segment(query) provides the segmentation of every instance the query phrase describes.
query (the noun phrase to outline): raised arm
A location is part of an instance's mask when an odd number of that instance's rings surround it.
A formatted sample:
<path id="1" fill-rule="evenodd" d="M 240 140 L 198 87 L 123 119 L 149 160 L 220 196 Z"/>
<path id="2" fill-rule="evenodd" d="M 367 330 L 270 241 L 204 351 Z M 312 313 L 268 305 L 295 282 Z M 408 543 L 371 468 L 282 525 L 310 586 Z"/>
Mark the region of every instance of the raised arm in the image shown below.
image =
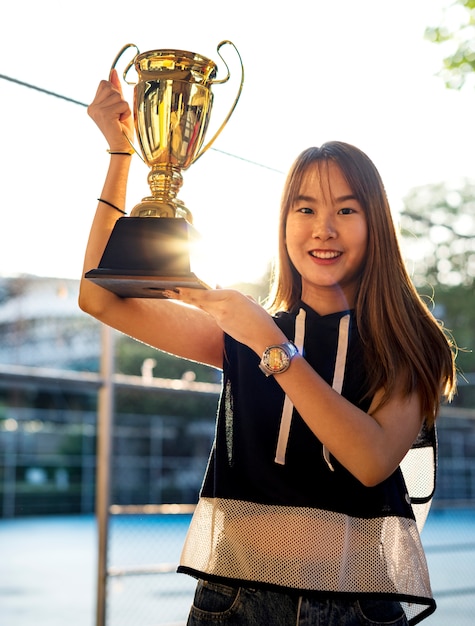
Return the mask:
<path id="1" fill-rule="evenodd" d="M 80 286 L 79 305 L 82 310 L 108 325 L 143 342 L 175 355 L 218 367 L 222 366 L 223 333 L 211 316 L 196 308 L 165 300 L 122 298 L 84 278 L 84 273 L 97 267 L 116 221 L 123 215 L 109 204 L 124 210 L 131 157 L 121 154 L 111 155 L 108 171 L 100 197 L 109 203 L 99 201 L 88 240 Z M 131 148 L 123 133 L 133 138 L 133 119 L 127 102 L 123 98 L 119 79 L 114 69 L 109 81 L 101 81 L 94 100 L 88 109 L 88 113 L 103 133 L 111 152 L 127 152 Z"/>

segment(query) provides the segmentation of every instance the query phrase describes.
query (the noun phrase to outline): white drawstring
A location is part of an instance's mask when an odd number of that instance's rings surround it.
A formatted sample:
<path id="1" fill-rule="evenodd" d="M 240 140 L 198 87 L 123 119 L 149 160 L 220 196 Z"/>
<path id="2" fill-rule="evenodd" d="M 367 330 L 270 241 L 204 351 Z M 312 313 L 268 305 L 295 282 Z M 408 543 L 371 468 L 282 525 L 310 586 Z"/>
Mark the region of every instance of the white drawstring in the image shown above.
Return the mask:
<path id="1" fill-rule="evenodd" d="M 285 457 L 290 431 L 293 409 L 293 404 L 286 393 L 282 413 L 275 459 L 275 463 L 285 465 Z M 305 333 L 305 323 L 306 313 L 302 307 L 296 319 L 295 338 L 294 343 L 298 349 L 300 354 L 303 354 L 303 348 Z"/>
<path id="2" fill-rule="evenodd" d="M 337 393 L 341 394 L 344 378 L 349 339 L 349 333 L 350 315 L 347 314 L 340 319 L 337 352 L 332 387 Z M 290 431 L 293 409 L 293 404 L 286 393 L 282 413 L 275 459 L 275 463 L 285 465 L 286 452 Z M 295 338 L 294 342 L 301 354 L 303 354 L 303 348 L 305 333 L 305 309 L 300 309 L 296 322 Z M 323 456 L 330 470 L 334 471 L 329 452 L 325 446 L 323 446 Z"/>
<path id="3" fill-rule="evenodd" d="M 345 372 L 347 354 L 349 341 L 349 331 L 350 315 L 348 314 L 340 318 L 338 341 L 337 352 L 332 387 L 340 395 L 342 390 Z M 330 454 L 327 448 L 323 445 L 323 456 L 330 470 L 335 471 L 330 459 Z"/>

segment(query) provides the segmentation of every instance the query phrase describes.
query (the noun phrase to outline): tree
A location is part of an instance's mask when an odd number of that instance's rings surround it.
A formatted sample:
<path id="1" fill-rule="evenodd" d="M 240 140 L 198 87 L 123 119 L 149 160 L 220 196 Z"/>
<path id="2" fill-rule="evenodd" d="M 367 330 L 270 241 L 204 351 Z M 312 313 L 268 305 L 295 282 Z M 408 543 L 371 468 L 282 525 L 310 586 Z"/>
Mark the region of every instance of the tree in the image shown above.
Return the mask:
<path id="1" fill-rule="evenodd" d="M 160 378 L 180 379 L 185 378 L 202 382 L 220 383 L 221 375 L 218 370 L 198 363 L 194 363 L 157 350 L 124 335 L 119 338 L 116 348 L 116 366 L 118 372 L 130 375 L 140 376 L 144 365 L 147 361 L 155 377 Z M 215 418 L 217 403 L 217 396 L 205 394 L 199 395 L 192 395 L 173 392 L 164 390 L 146 394 L 140 389 L 123 389 L 117 391 L 116 400 L 116 407 L 118 412 L 126 413 L 155 414 L 196 418 Z"/>
<path id="2" fill-rule="evenodd" d="M 443 321 L 444 325 L 453 335 L 459 350 L 457 361 L 459 369 L 463 372 L 475 372 L 475 181 L 463 181 L 459 186 L 443 183 L 415 188 L 405 198 L 400 220 L 402 249 L 412 278 L 418 291 L 433 309 L 435 316 Z"/>
<path id="3" fill-rule="evenodd" d="M 445 287 L 458 286 L 473 288 L 475 280 L 475 181 L 464 180 L 460 185 L 453 185 L 448 182 L 414 188 L 404 199 L 404 208 L 401 213 L 400 223 L 405 257 L 409 262 L 413 280 L 417 287 L 421 287 L 428 282 L 433 285 L 441 285 Z"/>
<path id="4" fill-rule="evenodd" d="M 466 84 L 475 73 L 475 0 L 456 0 L 446 9 L 443 22 L 440 26 L 428 27 L 425 32 L 426 39 L 435 43 L 442 44 L 449 49 L 449 54 L 443 59 L 443 67 L 440 74 L 448 88 L 459 89 Z"/>
<path id="5" fill-rule="evenodd" d="M 415 190 L 408 199 L 404 217 L 406 236 L 410 232 L 415 233 L 424 228 L 443 239 L 439 246 L 430 236 L 423 238 L 424 243 L 432 242 L 423 254 L 423 262 L 414 265 L 416 286 L 424 276 L 441 284 L 435 288 L 439 302 L 443 304 L 444 316 L 454 332 L 461 351 L 458 358 L 461 371 L 475 371 L 475 259 L 474 247 L 475 229 L 474 224 L 475 184 L 466 181 L 461 189 L 448 188 L 442 184 L 432 188 L 435 203 L 430 203 L 435 212 L 432 216 L 421 206 L 421 200 L 430 188 Z M 448 89 L 460 89 L 469 82 L 475 84 L 475 0 L 456 0 L 446 9 L 442 25 L 426 28 L 425 39 L 445 46 L 450 53 L 443 59 L 443 67 L 439 74 L 444 80 Z"/>

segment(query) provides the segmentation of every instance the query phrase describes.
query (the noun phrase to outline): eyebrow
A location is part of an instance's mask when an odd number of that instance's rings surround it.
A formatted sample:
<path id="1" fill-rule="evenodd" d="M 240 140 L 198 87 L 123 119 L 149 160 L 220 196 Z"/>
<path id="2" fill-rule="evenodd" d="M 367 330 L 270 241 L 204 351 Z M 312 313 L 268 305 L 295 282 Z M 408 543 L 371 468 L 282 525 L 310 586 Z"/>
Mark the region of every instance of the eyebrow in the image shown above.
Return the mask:
<path id="1" fill-rule="evenodd" d="M 341 196 L 333 199 L 338 203 L 345 202 L 349 200 L 353 200 L 358 201 L 356 197 L 352 194 L 348 194 L 348 195 Z M 304 195 L 300 195 L 296 197 L 295 201 L 298 202 L 298 201 L 313 202 L 317 201 L 319 200 L 315 197 Z"/>

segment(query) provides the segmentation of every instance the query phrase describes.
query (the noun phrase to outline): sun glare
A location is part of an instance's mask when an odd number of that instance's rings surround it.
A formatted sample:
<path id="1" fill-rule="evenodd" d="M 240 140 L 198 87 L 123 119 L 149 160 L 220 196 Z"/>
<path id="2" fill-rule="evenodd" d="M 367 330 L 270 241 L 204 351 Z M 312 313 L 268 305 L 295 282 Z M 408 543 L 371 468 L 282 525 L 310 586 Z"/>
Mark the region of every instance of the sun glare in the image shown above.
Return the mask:
<path id="1" fill-rule="evenodd" d="M 272 228 L 259 223 L 257 219 L 253 221 L 252 227 L 246 222 L 229 218 L 229 225 L 211 220 L 198 226 L 200 237 L 193 249 L 193 259 L 198 269 L 195 273 L 210 286 L 230 287 L 239 283 L 251 283 L 260 281 L 267 271 L 273 259 L 276 239 Z"/>

